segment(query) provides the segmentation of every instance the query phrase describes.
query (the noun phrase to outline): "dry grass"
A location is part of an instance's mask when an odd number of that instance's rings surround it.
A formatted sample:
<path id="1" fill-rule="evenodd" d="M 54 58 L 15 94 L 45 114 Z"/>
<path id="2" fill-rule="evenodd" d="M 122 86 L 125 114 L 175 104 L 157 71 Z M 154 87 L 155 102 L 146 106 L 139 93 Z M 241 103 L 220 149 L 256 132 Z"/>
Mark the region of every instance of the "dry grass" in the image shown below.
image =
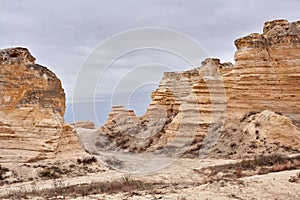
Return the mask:
<path id="1" fill-rule="evenodd" d="M 161 193 L 161 189 L 168 187 L 171 188 L 190 187 L 192 183 L 180 183 L 180 185 L 173 183 L 175 184 L 159 182 L 144 182 L 140 180 L 137 180 L 129 174 L 128 174 L 119 179 L 108 182 L 99 182 L 88 184 L 75 185 L 69 186 L 55 178 L 53 180 L 53 188 L 51 189 L 39 190 L 33 187 L 31 191 L 24 192 L 17 192 L 1 197 L 12 199 L 30 198 L 36 196 L 41 197 L 46 199 L 51 197 L 60 196 L 68 197 L 72 198 L 97 194 L 104 194 L 102 193 L 111 194 L 116 193 L 141 194 L 143 190 L 150 194 L 155 193 Z M 242 180 L 238 179 L 241 177 L 250 176 L 258 174 L 264 174 L 272 172 L 276 172 L 295 169 L 300 169 L 300 156 L 292 157 L 291 158 L 279 155 L 272 155 L 266 156 L 262 155 L 260 156 L 256 156 L 252 159 L 242 160 L 236 163 L 215 166 L 199 169 L 195 169 L 196 172 L 203 174 L 206 178 L 194 184 L 200 185 L 206 183 L 210 183 L 221 180 L 230 181 L 235 181 L 240 182 L 237 184 L 242 184 Z M 300 181 L 300 173 L 295 176 L 291 177 L 289 181 L 299 183 Z M 51 172 L 45 172 L 45 176 L 51 176 Z"/>
<path id="2" fill-rule="evenodd" d="M 273 154 L 273 155 L 264 156 L 266 155 L 255 156 L 254 159 L 243 160 L 236 163 L 214 166 L 199 170 L 195 170 L 201 173 L 208 171 L 207 176 L 212 177 L 216 176 L 221 173 L 224 178 L 238 178 L 246 176 L 249 176 L 257 174 L 267 174 L 267 173 L 283 171 L 287 170 L 300 169 L 300 156 L 290 158 L 282 155 Z"/>
<path id="3" fill-rule="evenodd" d="M 122 179 L 109 182 L 99 182 L 88 184 L 75 185 L 71 186 L 64 185 L 64 183 L 59 181 L 55 179 L 53 182 L 53 189 L 38 190 L 34 187 L 31 191 L 23 192 L 15 192 L 11 194 L 2 197 L 2 198 L 17 199 L 24 198 L 28 198 L 36 196 L 46 198 L 51 198 L 57 196 L 71 197 L 71 198 L 84 196 L 104 193 L 109 194 L 117 193 L 121 192 L 130 193 L 143 190 L 151 190 L 155 185 L 159 185 L 161 183 L 148 183 L 140 181 L 135 179 L 129 175 L 125 175 Z"/>
<path id="4" fill-rule="evenodd" d="M 54 167 L 54 166 L 52 167 L 48 167 L 44 169 L 44 170 L 39 173 L 39 177 L 47 179 L 53 179 L 61 177 L 61 176 L 63 173 L 58 167 Z"/>

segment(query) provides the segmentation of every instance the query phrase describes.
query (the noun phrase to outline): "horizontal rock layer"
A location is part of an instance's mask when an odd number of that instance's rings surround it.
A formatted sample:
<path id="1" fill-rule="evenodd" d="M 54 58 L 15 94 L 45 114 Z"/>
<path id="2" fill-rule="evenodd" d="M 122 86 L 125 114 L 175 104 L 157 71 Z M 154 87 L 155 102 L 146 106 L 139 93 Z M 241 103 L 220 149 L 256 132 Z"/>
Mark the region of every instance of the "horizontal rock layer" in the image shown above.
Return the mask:
<path id="1" fill-rule="evenodd" d="M 42 66 L 35 63 L 35 59 L 26 48 L 12 48 L 0 50 L 0 144 L 0 162 L 6 162 L 17 161 L 22 162 L 26 161 L 53 157 L 57 153 L 59 145 L 63 143 L 63 140 L 71 141 L 76 140 L 76 136 L 71 129 L 67 129 L 64 123 L 65 101 L 65 94 L 60 81 L 53 72 Z M 78 141 L 73 143 L 75 150 L 80 147 Z"/>
<path id="2" fill-rule="evenodd" d="M 287 131 L 293 130 L 290 134 L 295 141 L 290 140 L 278 141 L 280 133 L 274 133 L 274 138 L 267 122 L 263 120 L 259 123 L 263 124 L 266 143 L 275 141 L 283 148 L 300 150 L 298 137 L 300 121 L 300 21 L 290 23 L 285 20 L 277 20 L 266 22 L 262 34 L 254 33 L 234 41 L 237 48 L 235 55 L 235 64 L 227 63 L 222 63 L 217 59 L 207 59 L 201 63 L 201 67 L 183 72 L 166 72 L 159 86 L 152 94 L 152 101 L 145 115 L 137 118 L 132 111 L 127 111 L 122 107 L 114 107 L 109 119 L 101 129 L 104 135 L 108 135 L 112 142 L 118 141 L 116 146 L 131 151 L 154 151 L 171 148 L 173 152 L 179 151 L 199 155 L 199 148 L 204 156 L 218 146 L 218 138 L 229 131 L 227 124 L 231 124 L 236 130 L 235 135 L 243 135 L 242 128 L 238 128 L 242 118 L 250 112 L 266 114 L 262 111 L 281 113 L 282 117 L 289 125 Z M 281 122 L 276 125 L 284 127 Z"/>
<path id="3" fill-rule="evenodd" d="M 296 22 L 290 23 L 285 20 L 277 20 L 265 23 L 264 34 L 251 34 L 235 41 L 237 51 L 235 54 L 235 60 L 236 62 L 232 71 L 224 76 L 224 81 L 227 85 L 227 95 L 229 98 L 227 112 L 240 117 L 246 112 L 253 111 L 261 111 L 266 109 L 282 113 L 290 117 L 298 124 L 300 119 L 299 111 L 300 105 L 300 89 L 299 85 L 300 81 L 300 22 Z"/>

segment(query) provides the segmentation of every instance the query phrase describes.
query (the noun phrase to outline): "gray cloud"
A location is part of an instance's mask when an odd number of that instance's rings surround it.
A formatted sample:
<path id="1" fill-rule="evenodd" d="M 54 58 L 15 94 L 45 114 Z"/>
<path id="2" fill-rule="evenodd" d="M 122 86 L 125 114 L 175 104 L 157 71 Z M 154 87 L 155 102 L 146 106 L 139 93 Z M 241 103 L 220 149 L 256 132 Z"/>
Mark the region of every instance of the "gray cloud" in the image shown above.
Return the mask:
<path id="1" fill-rule="evenodd" d="M 24 1 L 12 0 L 2 0 L 0 7 L 0 48 L 15 46 L 23 46 L 28 47 L 39 63 L 47 66 L 61 78 L 67 95 L 68 102 L 71 102 L 77 72 L 89 54 L 97 45 L 113 35 L 132 28 L 155 27 L 169 28 L 183 33 L 195 39 L 207 52 L 209 56 L 218 57 L 225 61 L 232 61 L 235 49 L 233 42 L 236 38 L 241 37 L 252 32 L 261 32 L 264 22 L 272 19 L 285 18 L 291 21 L 299 20 L 299 12 L 300 2 L 296 0 L 255 0 L 251 1 L 241 0 L 225 1 L 221 0 L 199 1 L 167 0 L 163 1 L 155 0 L 150 1 L 144 0 L 129 0 L 125 1 L 109 0 L 71 0 L 61 1 L 57 0 L 49 1 L 28 0 Z M 116 79 L 125 71 L 131 69 L 130 67 L 151 62 L 161 63 L 169 66 L 178 64 L 175 69 L 186 69 L 178 65 L 185 65 L 180 60 L 165 54 L 146 53 L 127 56 L 121 59 L 114 66 L 115 71 L 111 71 L 111 77 Z M 102 102 L 97 111 L 96 115 L 100 116 L 100 124 L 104 121 L 110 109 L 106 100 L 111 98 L 105 95 L 100 98 L 98 93 L 97 99 Z M 92 119 L 89 114 L 90 110 L 86 110 L 82 105 L 81 118 Z M 72 121 L 70 103 L 66 119 Z M 104 94 L 109 94 L 112 83 L 107 83 L 108 91 L 100 91 Z M 142 94 L 150 94 L 150 87 Z M 157 71 L 157 76 L 161 77 L 161 73 Z"/>

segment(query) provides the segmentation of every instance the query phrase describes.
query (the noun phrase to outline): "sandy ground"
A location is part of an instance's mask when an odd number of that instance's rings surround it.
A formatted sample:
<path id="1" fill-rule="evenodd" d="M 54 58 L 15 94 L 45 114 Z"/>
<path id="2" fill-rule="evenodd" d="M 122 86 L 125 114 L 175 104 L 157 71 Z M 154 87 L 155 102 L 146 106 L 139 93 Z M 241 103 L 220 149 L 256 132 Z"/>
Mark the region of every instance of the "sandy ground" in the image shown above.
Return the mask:
<path id="1" fill-rule="evenodd" d="M 199 169 L 205 167 L 222 164 L 231 163 L 236 162 L 233 160 L 227 160 L 205 159 L 186 159 L 182 158 L 175 161 L 164 168 L 157 171 L 151 171 L 147 173 L 128 173 L 128 171 L 118 170 L 108 170 L 104 172 L 98 173 L 93 173 L 89 175 L 85 176 L 81 176 L 69 178 L 63 178 L 55 179 L 55 181 L 60 183 L 61 185 L 66 186 L 96 182 L 103 182 L 122 179 L 122 177 L 130 175 L 131 178 L 140 179 L 144 181 L 153 182 L 159 182 L 163 181 L 164 183 L 173 182 L 175 179 L 177 183 L 184 182 L 196 182 L 202 180 L 202 175 L 194 171 L 194 169 Z M 16 183 L 8 185 L 0 186 L 0 194 L 2 195 L 13 192 L 30 191 L 33 189 L 37 190 L 48 189 L 53 188 L 54 180 L 36 180 L 32 181 L 28 181 L 20 183 Z"/>
<path id="2" fill-rule="evenodd" d="M 167 200 L 212 200 L 229 200 L 233 199 L 250 200 L 295 200 L 300 199 L 300 183 L 292 183 L 288 181 L 289 177 L 297 174 L 300 170 L 293 170 L 291 171 L 285 171 L 277 173 L 272 173 L 265 175 L 258 175 L 250 177 L 242 178 L 237 181 L 229 182 L 221 181 L 210 184 L 206 184 L 195 187 L 189 187 L 177 190 L 176 189 L 166 190 L 164 194 L 148 194 L 144 191 L 133 194 L 128 193 L 126 194 L 122 193 L 111 195 L 104 194 L 92 195 L 85 197 L 75 198 L 78 199 L 103 199 L 112 200 L 116 199 L 141 200 L 147 199 L 148 200 L 160 199 Z"/>
<path id="3" fill-rule="evenodd" d="M 176 200 L 221 199 L 258 199 L 280 199 L 284 200 L 293 199 L 300 199 L 300 183 L 289 181 L 290 177 L 300 173 L 300 170 L 283 171 L 281 172 L 258 175 L 236 179 L 221 179 L 205 183 L 206 177 L 200 172 L 204 167 L 220 165 L 237 162 L 235 160 L 197 159 L 180 158 L 164 168 L 157 171 L 153 171 L 148 173 L 133 173 L 129 174 L 116 170 L 109 170 L 84 176 L 68 178 L 64 178 L 53 180 L 37 180 L 20 183 L 16 183 L 8 185 L 4 185 L 0 187 L 0 194 L 3 195 L 10 193 L 35 190 L 49 189 L 58 184 L 62 187 L 86 183 L 87 184 L 94 182 L 104 182 L 123 179 L 121 178 L 129 175 L 131 179 L 141 180 L 147 182 L 156 183 L 161 182 L 172 187 L 160 187 L 149 190 L 139 190 L 132 192 L 121 192 L 113 194 L 99 194 L 76 198 L 57 196 L 52 199 L 62 198 L 65 199 L 107 199 L 111 200 L 126 199 L 155 199 Z M 44 199 L 40 197 L 32 197 L 32 199 Z"/>

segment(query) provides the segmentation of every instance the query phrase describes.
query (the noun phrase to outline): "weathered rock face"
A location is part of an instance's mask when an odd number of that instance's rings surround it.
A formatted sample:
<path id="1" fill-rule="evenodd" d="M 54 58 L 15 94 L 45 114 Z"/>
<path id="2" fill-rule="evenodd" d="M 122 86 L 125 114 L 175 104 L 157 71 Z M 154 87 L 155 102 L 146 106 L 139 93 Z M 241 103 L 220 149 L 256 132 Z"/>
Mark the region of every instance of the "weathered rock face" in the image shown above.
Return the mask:
<path id="1" fill-rule="evenodd" d="M 208 132 L 212 132 L 219 125 L 219 121 L 225 117 L 225 111 L 226 100 L 224 86 L 221 80 L 221 74 L 226 72 L 232 68 L 232 63 L 220 63 L 220 59 L 207 59 L 202 63 L 202 67 L 183 72 L 169 72 L 165 73 L 159 86 L 152 94 L 152 101 L 149 106 L 145 115 L 137 118 L 133 112 L 127 110 L 121 106 L 113 107 L 112 111 L 106 123 L 101 129 L 117 146 L 130 151 L 136 152 L 151 151 L 173 149 L 171 151 L 190 152 L 199 150 L 201 143 Z"/>
<path id="2" fill-rule="evenodd" d="M 226 86 L 226 94 L 228 99 L 227 106 L 227 114 L 226 123 L 222 130 L 223 137 L 233 141 L 236 137 L 246 141 L 243 147 L 226 148 L 222 144 L 227 144 L 224 139 L 219 144 L 214 151 L 223 156 L 230 155 L 234 157 L 240 157 L 257 153 L 266 153 L 290 151 L 300 151 L 299 146 L 300 142 L 299 138 L 300 132 L 298 128 L 290 128 L 295 125 L 299 127 L 300 123 L 300 114 L 299 110 L 300 104 L 300 89 L 299 85 L 300 81 L 300 21 L 290 23 L 286 20 L 274 20 L 276 21 L 266 22 L 262 34 L 255 33 L 236 40 L 235 43 L 237 50 L 235 54 L 235 64 L 233 69 L 228 73 L 223 75 L 223 79 Z M 263 130 L 256 130 L 256 136 L 246 131 L 251 125 L 240 122 L 248 113 L 258 113 L 263 112 L 256 118 L 256 124 L 263 124 L 259 128 Z M 280 113 L 286 117 L 280 116 L 276 116 L 263 110 L 269 110 L 272 112 Z M 270 122 L 270 115 L 272 119 L 280 119 L 282 120 Z M 261 137 L 260 133 L 267 134 Z M 252 149 L 248 147 L 257 147 Z M 273 138 L 277 138 L 275 142 Z M 264 140 L 259 142 L 262 138 Z M 239 145 L 237 141 L 234 142 Z"/>
<path id="3" fill-rule="evenodd" d="M 271 119 L 267 118 L 256 122 L 262 124 L 261 131 L 266 135 L 260 136 L 266 138 L 265 143 L 275 143 L 279 145 L 277 149 L 300 151 L 299 131 L 300 119 L 300 22 L 289 23 L 285 20 L 276 20 L 265 23 L 263 34 L 254 33 L 234 41 L 237 48 L 235 55 L 236 64 L 222 63 L 217 59 L 208 59 L 202 62 L 202 67 L 183 72 L 171 72 L 165 73 L 159 87 L 152 94 L 152 101 L 145 115 L 139 118 L 124 109 L 114 109 L 109 119 L 102 129 L 105 134 L 109 135 L 112 141 L 119 141 L 120 147 L 134 151 L 154 151 L 170 145 L 181 148 L 188 146 L 183 144 L 188 144 L 189 148 L 184 149 L 187 152 L 199 154 L 198 150 L 202 147 L 208 151 L 212 150 L 218 137 L 230 132 L 233 126 L 235 131 L 232 137 L 243 135 L 245 127 L 241 129 L 241 119 L 250 112 L 266 115 L 264 111 L 282 113 L 283 116 L 267 115 L 280 119 L 278 123 L 272 124 L 284 128 L 291 133 L 292 140 L 286 139 L 282 142 L 278 141 L 280 137 L 289 138 L 288 134 L 284 135 L 276 130 L 272 136 Z M 241 148 L 240 155 L 248 148 Z M 266 153 L 271 151 L 266 149 L 260 153 Z M 258 140 L 254 133 L 254 140 Z M 122 139 L 123 134 L 127 137 Z M 229 142 L 231 137 L 226 138 Z M 263 118 L 257 115 L 258 119 Z M 283 125 L 286 121 L 287 126 Z M 249 142 L 253 140 L 244 140 Z"/>
<path id="4" fill-rule="evenodd" d="M 290 117 L 298 123 L 300 119 L 299 111 L 300 105 L 300 89 L 299 85 L 300 81 L 300 21 L 291 23 L 285 20 L 277 20 L 265 23 L 263 34 L 251 34 L 235 41 L 237 51 L 235 54 L 235 60 L 236 62 L 232 71 L 223 78 L 228 85 L 227 94 L 229 97 L 227 112 L 233 115 L 241 117 L 245 112 L 254 111 L 261 111 L 267 109 L 276 112 L 280 112 Z"/>
<path id="5" fill-rule="evenodd" d="M 298 153 L 300 148 L 300 129 L 294 124 L 290 118 L 268 110 L 257 113 L 253 112 L 247 113 L 244 116 L 238 123 L 235 120 L 231 122 L 228 121 L 223 128 L 221 136 L 217 144 L 211 153 L 211 156 L 218 157 L 236 158 L 249 157 L 255 155 L 279 153 L 281 154 L 288 153 Z"/>
<path id="6" fill-rule="evenodd" d="M 65 99 L 65 95 L 60 82 L 56 75 L 45 67 L 35 64 L 35 59 L 26 48 L 11 48 L 0 51 L 0 143 L 0 161 L 4 162 L 15 161 L 27 161 L 31 159 L 39 159 L 51 157 L 58 151 L 59 144 L 66 140 L 73 141 L 72 136 L 68 136 L 72 128 L 64 125 Z M 76 146 L 75 149 L 79 147 L 78 141 L 72 144 Z"/>
<path id="7" fill-rule="evenodd" d="M 15 48 L 11 49 L 5 49 L 0 52 L 1 76 L 1 99 L 0 105 L 3 118 L 11 119 L 15 119 L 15 121 L 21 121 L 25 123 L 37 120 L 41 123 L 50 124 L 55 124 L 59 125 L 63 123 L 63 118 L 65 110 L 65 95 L 63 89 L 62 89 L 60 80 L 55 75 L 55 74 L 44 67 L 34 63 L 35 58 L 31 55 L 27 49 L 21 48 Z"/>
<path id="8" fill-rule="evenodd" d="M 76 122 L 73 124 L 75 127 L 76 128 L 81 128 L 90 129 L 94 129 L 96 128 L 94 123 L 89 121 L 78 121 L 80 122 Z"/>

